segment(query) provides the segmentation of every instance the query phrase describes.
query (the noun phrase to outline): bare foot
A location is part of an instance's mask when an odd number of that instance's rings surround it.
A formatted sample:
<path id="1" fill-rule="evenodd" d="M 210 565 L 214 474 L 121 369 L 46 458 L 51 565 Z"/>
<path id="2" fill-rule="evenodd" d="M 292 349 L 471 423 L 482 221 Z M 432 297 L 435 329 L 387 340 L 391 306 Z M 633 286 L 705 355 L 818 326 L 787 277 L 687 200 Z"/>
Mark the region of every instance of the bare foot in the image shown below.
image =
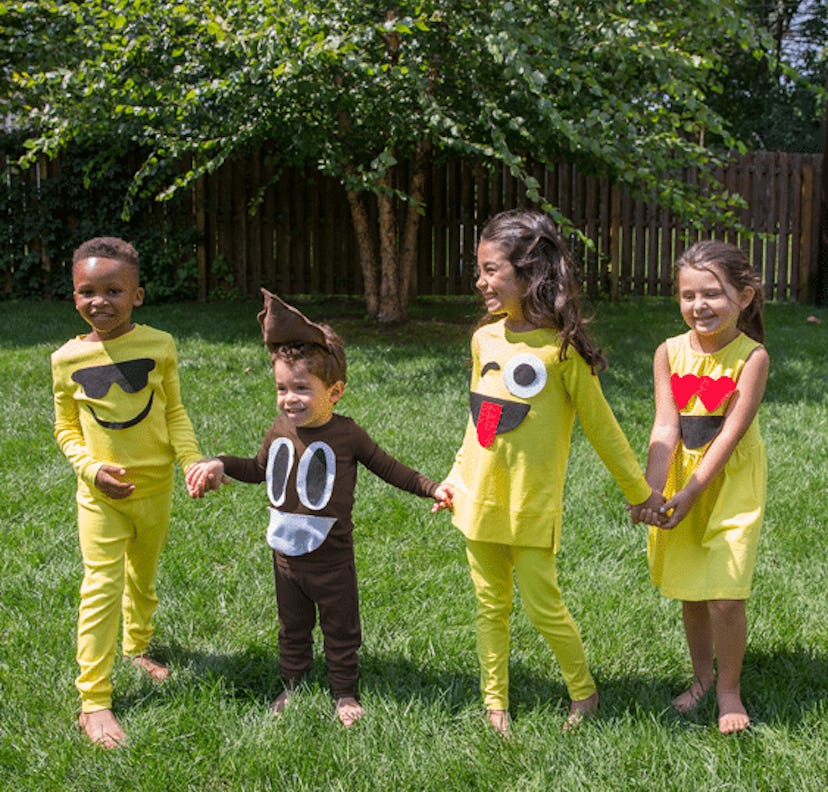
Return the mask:
<path id="1" fill-rule="evenodd" d="M 111 749 L 123 745 L 126 740 L 126 734 L 115 717 L 111 709 L 103 709 L 88 713 L 81 713 L 78 719 L 78 724 L 86 733 L 91 742 L 105 749 Z"/>
<path id="2" fill-rule="evenodd" d="M 146 654 L 141 654 L 130 658 L 133 666 L 144 671 L 156 682 L 163 682 L 167 680 L 169 676 L 169 669 L 163 664 Z"/>
<path id="3" fill-rule="evenodd" d="M 269 711 L 274 717 L 278 717 L 284 710 L 288 704 L 289 700 L 292 696 L 292 692 L 289 688 L 285 688 L 273 702 L 269 706 Z"/>
<path id="4" fill-rule="evenodd" d="M 349 696 L 336 699 L 335 703 L 337 715 L 340 721 L 345 727 L 350 727 L 365 715 L 363 709 L 355 698 Z"/>
<path id="5" fill-rule="evenodd" d="M 581 724 L 586 719 L 593 717 L 596 713 L 598 708 L 599 700 L 598 692 L 596 690 L 592 695 L 585 699 L 575 701 L 571 701 L 569 714 L 562 728 L 562 732 L 574 732 Z"/>
<path id="6" fill-rule="evenodd" d="M 490 725 L 499 736 L 504 737 L 509 737 L 510 728 L 508 712 L 502 709 L 491 709 L 486 711 L 486 716 Z"/>
<path id="7" fill-rule="evenodd" d="M 687 714 L 693 711 L 697 708 L 713 687 L 714 681 L 712 678 L 704 682 L 695 676 L 689 689 L 685 691 L 673 699 L 671 703 L 674 709 L 682 714 Z"/>
<path id="8" fill-rule="evenodd" d="M 721 692 L 717 694 L 718 704 L 720 715 L 718 721 L 719 729 L 722 734 L 729 734 L 743 731 L 749 727 L 750 719 L 742 703 L 738 690 L 737 692 Z"/>

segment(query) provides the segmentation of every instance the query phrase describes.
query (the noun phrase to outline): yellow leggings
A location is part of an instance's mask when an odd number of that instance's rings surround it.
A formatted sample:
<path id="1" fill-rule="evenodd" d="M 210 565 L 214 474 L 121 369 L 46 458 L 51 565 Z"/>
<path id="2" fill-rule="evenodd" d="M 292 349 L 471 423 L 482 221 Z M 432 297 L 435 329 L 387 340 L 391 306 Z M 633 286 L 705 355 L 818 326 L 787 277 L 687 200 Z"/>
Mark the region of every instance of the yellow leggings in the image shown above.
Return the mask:
<path id="1" fill-rule="evenodd" d="M 571 699 L 580 700 L 590 697 L 597 689 L 589 670 L 579 631 L 564 603 L 558 586 L 555 554 L 551 549 L 523 547 L 467 540 L 467 555 L 477 599 L 476 623 L 478 655 L 481 672 L 481 691 L 486 709 L 509 709 L 509 624 L 513 595 L 513 570 L 526 613 L 552 649 L 557 659 Z"/>
<path id="2" fill-rule="evenodd" d="M 151 620 L 157 605 L 155 582 L 158 560 L 168 535 L 172 490 L 135 500 L 131 497 L 115 501 L 93 498 L 81 493 L 77 496 L 79 536 L 84 568 L 78 619 L 77 660 L 81 671 L 75 683 L 81 697 L 83 713 L 111 708 L 112 687 L 110 678 L 114 662 L 119 616 L 123 615 L 123 655 L 136 655 L 145 651 L 153 632 Z"/>

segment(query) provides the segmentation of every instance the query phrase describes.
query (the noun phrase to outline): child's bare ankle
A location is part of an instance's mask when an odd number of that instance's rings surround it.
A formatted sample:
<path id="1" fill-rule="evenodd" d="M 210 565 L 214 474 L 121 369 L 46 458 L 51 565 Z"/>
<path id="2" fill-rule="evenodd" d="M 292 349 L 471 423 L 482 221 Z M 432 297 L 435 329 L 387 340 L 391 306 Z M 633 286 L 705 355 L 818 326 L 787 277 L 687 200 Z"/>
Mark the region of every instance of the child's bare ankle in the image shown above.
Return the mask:
<path id="1" fill-rule="evenodd" d="M 743 731 L 750 726 L 750 719 L 741 699 L 740 692 L 736 691 L 717 691 L 717 696 L 719 715 L 718 721 L 719 729 L 722 734 L 729 734 Z"/>
<path id="2" fill-rule="evenodd" d="M 145 653 L 142 653 L 131 657 L 131 661 L 134 667 L 145 672 L 156 682 L 165 682 L 169 677 L 169 670 L 167 666 Z"/>
<path id="3" fill-rule="evenodd" d="M 278 717 L 288 705 L 293 695 L 293 688 L 287 686 L 268 707 L 269 711 L 274 717 Z"/>
<path id="4" fill-rule="evenodd" d="M 341 723 L 346 727 L 350 727 L 364 716 L 365 712 L 354 696 L 343 696 L 335 699 L 335 704 L 337 715 Z"/>
<path id="5" fill-rule="evenodd" d="M 504 709 L 487 709 L 486 716 L 489 724 L 496 733 L 502 737 L 508 737 L 510 732 L 510 727 L 508 711 Z"/>
<path id="6" fill-rule="evenodd" d="M 586 699 L 573 700 L 570 705 L 569 714 L 562 728 L 563 732 L 571 732 L 576 730 L 585 720 L 594 716 L 597 712 L 599 704 L 599 696 L 597 690 Z"/>
<path id="7" fill-rule="evenodd" d="M 694 711 L 698 707 L 713 688 L 715 680 L 712 676 L 708 678 L 701 678 L 696 675 L 688 689 L 674 698 L 671 703 L 674 709 L 681 714 L 688 714 Z"/>
<path id="8" fill-rule="evenodd" d="M 78 719 L 78 726 L 83 729 L 91 742 L 100 747 L 107 749 L 119 747 L 126 741 L 126 734 L 115 717 L 111 709 L 102 709 L 88 713 L 82 712 Z"/>

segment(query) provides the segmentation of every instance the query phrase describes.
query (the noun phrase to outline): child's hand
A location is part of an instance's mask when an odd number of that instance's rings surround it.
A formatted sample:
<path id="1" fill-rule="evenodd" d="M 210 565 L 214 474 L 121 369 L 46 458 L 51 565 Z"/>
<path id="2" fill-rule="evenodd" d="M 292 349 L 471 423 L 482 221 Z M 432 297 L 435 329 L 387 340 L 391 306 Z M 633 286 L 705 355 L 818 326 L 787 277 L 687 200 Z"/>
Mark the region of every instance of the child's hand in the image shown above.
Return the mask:
<path id="1" fill-rule="evenodd" d="M 126 470 L 118 466 L 104 463 L 96 475 L 95 481 L 95 485 L 103 494 L 112 499 L 122 499 L 128 497 L 135 490 L 135 486 L 132 482 L 120 480 L 126 475 Z"/>
<path id="2" fill-rule="evenodd" d="M 229 484 L 229 480 L 224 474 L 224 465 L 220 460 L 207 458 L 192 464 L 186 469 L 185 478 L 188 493 L 192 499 L 203 497 L 206 492 L 219 489 L 222 484 Z"/>
<path id="3" fill-rule="evenodd" d="M 643 522 L 648 525 L 654 525 L 661 526 L 665 520 L 665 516 L 660 510 L 665 501 L 663 493 L 653 490 L 647 500 L 638 504 L 628 506 L 633 524 L 637 524 Z"/>
<path id="4" fill-rule="evenodd" d="M 686 517 L 696 499 L 697 495 L 688 488 L 684 488 L 678 492 L 669 500 L 664 503 L 659 510 L 662 518 L 662 522 L 659 526 L 665 529 L 672 529 Z"/>
<path id="5" fill-rule="evenodd" d="M 439 485 L 434 495 L 435 502 L 431 509 L 431 513 L 435 513 L 441 510 L 446 509 L 452 510 L 453 506 L 453 501 L 454 491 L 451 485 L 444 482 Z"/>

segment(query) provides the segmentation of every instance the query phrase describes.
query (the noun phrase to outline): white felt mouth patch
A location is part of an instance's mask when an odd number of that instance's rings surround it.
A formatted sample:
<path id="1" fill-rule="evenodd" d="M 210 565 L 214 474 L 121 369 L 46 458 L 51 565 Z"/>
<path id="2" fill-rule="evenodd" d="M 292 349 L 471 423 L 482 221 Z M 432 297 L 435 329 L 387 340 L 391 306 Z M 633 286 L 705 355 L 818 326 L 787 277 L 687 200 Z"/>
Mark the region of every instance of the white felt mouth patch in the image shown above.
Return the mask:
<path id="1" fill-rule="evenodd" d="M 317 549 L 325 540 L 336 521 L 336 517 L 328 517 L 316 515 L 289 514 L 270 508 L 270 521 L 266 532 L 267 542 L 270 547 L 288 556 L 298 556 L 307 554 Z"/>

